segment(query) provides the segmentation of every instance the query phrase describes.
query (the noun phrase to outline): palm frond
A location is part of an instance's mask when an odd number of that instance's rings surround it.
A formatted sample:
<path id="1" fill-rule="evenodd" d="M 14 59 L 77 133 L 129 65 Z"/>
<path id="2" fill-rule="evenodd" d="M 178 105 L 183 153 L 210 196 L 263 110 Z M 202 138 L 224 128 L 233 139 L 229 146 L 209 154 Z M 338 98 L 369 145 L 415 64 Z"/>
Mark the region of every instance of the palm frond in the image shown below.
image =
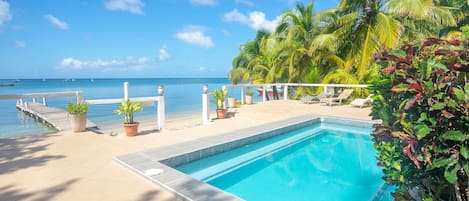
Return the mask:
<path id="1" fill-rule="evenodd" d="M 377 37 L 383 45 L 387 48 L 391 48 L 395 47 L 398 43 L 402 28 L 399 22 L 391 17 L 387 15 L 382 12 L 379 12 L 376 17 L 376 21 L 375 25 L 373 29 L 376 31 L 375 33 Z"/>

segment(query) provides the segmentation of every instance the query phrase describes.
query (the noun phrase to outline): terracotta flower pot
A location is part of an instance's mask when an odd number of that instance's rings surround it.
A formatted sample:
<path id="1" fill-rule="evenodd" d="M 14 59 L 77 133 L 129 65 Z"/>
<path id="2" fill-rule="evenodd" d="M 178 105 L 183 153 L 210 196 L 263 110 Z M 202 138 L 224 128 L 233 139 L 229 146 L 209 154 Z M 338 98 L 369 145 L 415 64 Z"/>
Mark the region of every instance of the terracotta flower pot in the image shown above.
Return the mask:
<path id="1" fill-rule="evenodd" d="M 226 110 L 224 109 L 218 109 L 216 110 L 217 114 L 217 118 L 220 119 L 224 119 L 226 114 Z"/>
<path id="2" fill-rule="evenodd" d="M 74 132 L 82 132 L 86 130 L 86 123 L 87 117 L 86 113 L 82 114 L 69 114 L 70 118 L 71 125 L 73 133 Z"/>
<path id="3" fill-rule="evenodd" d="M 138 128 L 139 124 L 140 123 L 136 122 L 132 124 L 125 124 L 124 122 L 124 129 L 127 136 L 131 137 L 136 136 L 138 132 Z"/>

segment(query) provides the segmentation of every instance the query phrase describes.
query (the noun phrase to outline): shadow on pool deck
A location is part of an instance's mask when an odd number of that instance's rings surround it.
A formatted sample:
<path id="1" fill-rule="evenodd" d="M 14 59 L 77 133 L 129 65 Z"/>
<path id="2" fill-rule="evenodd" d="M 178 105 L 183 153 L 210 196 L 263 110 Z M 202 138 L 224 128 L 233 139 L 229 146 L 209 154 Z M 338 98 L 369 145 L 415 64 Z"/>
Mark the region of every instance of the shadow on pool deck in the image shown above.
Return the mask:
<path id="1" fill-rule="evenodd" d="M 46 135 L 34 136 L 29 136 L 20 138 L 16 138 L 0 139 L 0 174 L 8 174 L 24 168 L 28 168 L 38 166 L 44 166 L 49 161 L 64 158 L 64 155 L 39 155 L 38 153 L 46 150 L 51 145 L 50 143 L 46 144 L 42 143 L 41 142 L 51 137 L 57 136 L 57 134 L 44 134 Z"/>

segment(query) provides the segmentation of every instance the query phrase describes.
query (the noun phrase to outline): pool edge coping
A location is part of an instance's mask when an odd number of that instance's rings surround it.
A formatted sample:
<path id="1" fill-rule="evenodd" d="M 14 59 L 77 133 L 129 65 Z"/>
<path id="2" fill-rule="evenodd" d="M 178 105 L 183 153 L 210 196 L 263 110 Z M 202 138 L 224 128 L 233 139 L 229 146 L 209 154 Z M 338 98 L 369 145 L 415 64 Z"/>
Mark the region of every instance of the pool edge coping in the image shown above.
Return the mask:
<path id="1" fill-rule="evenodd" d="M 126 167 L 131 171 L 170 191 L 180 200 L 229 200 L 238 201 L 243 200 L 237 196 L 195 179 L 171 167 L 173 167 L 239 147 L 275 136 L 288 131 L 293 130 L 317 123 L 338 123 L 344 125 L 352 125 L 356 127 L 369 127 L 377 121 L 369 120 L 356 120 L 354 119 L 312 115 L 303 115 L 274 122 L 273 122 L 223 133 L 214 136 L 210 136 L 162 147 L 151 148 L 132 153 L 114 157 L 114 161 Z M 164 170 L 161 174 L 150 175 L 146 173 L 149 169 Z"/>

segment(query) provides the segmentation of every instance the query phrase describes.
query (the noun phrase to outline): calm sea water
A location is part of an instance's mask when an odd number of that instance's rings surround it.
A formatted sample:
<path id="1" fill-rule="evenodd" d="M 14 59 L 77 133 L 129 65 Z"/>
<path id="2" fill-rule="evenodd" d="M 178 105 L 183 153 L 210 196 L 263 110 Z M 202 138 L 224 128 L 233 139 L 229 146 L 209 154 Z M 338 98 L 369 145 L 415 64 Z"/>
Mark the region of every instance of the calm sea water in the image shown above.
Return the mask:
<path id="1" fill-rule="evenodd" d="M 62 79 L 35 79 L 21 80 L 12 87 L 0 87 L 0 94 L 15 94 L 49 92 L 78 91 L 82 91 L 85 99 L 98 99 L 123 98 L 123 82 L 129 82 L 130 97 L 157 96 L 157 86 L 163 85 L 165 89 L 165 107 L 167 118 L 174 118 L 180 116 L 197 114 L 201 113 L 201 97 L 203 85 L 208 83 L 210 92 L 224 85 L 229 85 L 230 81 L 225 78 L 157 78 L 153 79 L 77 79 L 73 81 L 66 81 Z M 9 137 L 13 137 L 36 134 L 41 134 L 55 131 L 51 128 L 43 125 L 30 117 L 19 112 L 15 108 L 16 100 L 0 100 L 0 138 Z M 112 112 L 117 108 L 117 104 L 108 104 L 104 105 L 91 105 L 87 117 L 98 125 L 102 125 L 119 123 L 123 121 L 123 116 L 118 116 Z M 67 103 L 74 101 L 74 97 L 64 97 L 60 98 L 48 98 L 47 102 L 49 106 L 64 108 Z M 136 119 L 139 120 L 147 118 L 156 118 L 157 107 L 155 106 L 145 107 L 144 111 L 136 114 Z M 239 90 L 231 90 L 230 95 L 240 97 Z M 215 109 L 212 105 L 211 109 Z"/>

